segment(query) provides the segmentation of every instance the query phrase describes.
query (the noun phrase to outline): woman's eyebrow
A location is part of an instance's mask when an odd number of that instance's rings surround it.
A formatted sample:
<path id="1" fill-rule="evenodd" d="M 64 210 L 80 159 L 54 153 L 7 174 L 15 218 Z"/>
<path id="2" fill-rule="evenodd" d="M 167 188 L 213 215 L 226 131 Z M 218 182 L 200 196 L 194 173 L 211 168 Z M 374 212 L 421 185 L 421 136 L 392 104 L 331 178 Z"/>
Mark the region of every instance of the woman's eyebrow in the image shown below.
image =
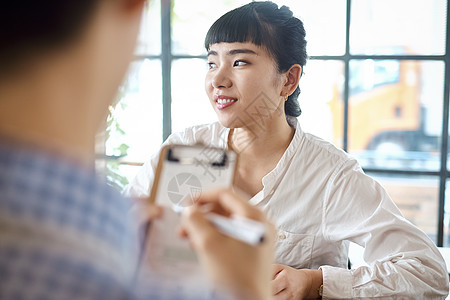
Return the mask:
<path id="1" fill-rule="evenodd" d="M 231 49 L 233 50 L 229 50 L 226 54 L 232 56 L 230 55 L 243 54 L 252 54 L 256 55 L 258 54 L 254 51 L 249 49 Z M 217 51 L 210 50 L 207 55 L 208 57 L 212 55 L 216 56 L 218 55 Z"/>
<path id="2" fill-rule="evenodd" d="M 258 54 L 254 51 L 249 49 L 234 49 L 229 51 L 228 50 L 227 55 L 246 54 L 256 54 L 254 55 Z"/>

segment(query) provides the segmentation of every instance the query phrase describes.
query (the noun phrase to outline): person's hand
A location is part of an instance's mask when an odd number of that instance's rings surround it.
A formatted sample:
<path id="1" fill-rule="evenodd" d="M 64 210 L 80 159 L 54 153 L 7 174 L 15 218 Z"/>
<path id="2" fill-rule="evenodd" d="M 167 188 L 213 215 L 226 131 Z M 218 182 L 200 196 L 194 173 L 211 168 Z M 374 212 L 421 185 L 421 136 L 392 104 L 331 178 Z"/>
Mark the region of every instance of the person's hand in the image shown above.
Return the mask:
<path id="1" fill-rule="evenodd" d="M 272 294 L 275 300 L 300 299 L 314 299 L 318 298 L 318 290 L 322 282 L 322 270 L 296 269 L 285 265 L 275 264 L 273 269 Z"/>
<path id="2" fill-rule="evenodd" d="M 259 209 L 250 205 L 230 190 L 216 190 L 203 193 L 194 206 L 188 208 L 183 212 L 182 225 L 180 234 L 189 238 L 191 243 L 198 254 L 200 262 L 211 280 L 214 287 L 219 291 L 240 299 L 270 299 L 270 283 L 272 276 L 272 266 L 274 255 L 274 228 Z M 250 245 L 227 236 L 219 232 L 217 228 L 205 217 L 206 210 L 226 216 L 234 214 L 266 223 L 267 230 L 265 238 L 262 244 L 255 246 Z"/>
<path id="3" fill-rule="evenodd" d="M 157 218 L 161 218 L 163 214 L 163 207 L 153 204 L 149 203 L 148 198 L 134 198 L 129 200 L 134 203 L 128 213 L 130 219 L 132 223 L 133 229 L 135 231 L 138 238 L 138 244 L 135 246 L 139 249 L 141 249 L 145 246 L 143 244 L 146 238 L 148 231 L 149 226 L 149 222 Z"/>
<path id="4" fill-rule="evenodd" d="M 155 204 L 150 204 L 147 198 L 134 198 L 130 200 L 133 204 L 129 212 L 130 217 L 135 223 L 138 228 L 145 224 L 154 219 L 162 217 L 163 212 L 163 208 Z"/>

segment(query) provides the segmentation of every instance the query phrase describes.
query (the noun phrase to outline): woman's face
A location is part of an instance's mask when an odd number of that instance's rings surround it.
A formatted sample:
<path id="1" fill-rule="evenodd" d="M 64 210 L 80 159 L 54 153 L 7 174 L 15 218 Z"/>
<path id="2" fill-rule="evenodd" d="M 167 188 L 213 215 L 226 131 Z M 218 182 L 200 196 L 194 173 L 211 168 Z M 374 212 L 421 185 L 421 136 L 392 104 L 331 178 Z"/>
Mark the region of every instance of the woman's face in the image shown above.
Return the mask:
<path id="1" fill-rule="evenodd" d="M 208 55 L 209 68 L 205 80 L 205 89 L 221 124 L 229 128 L 236 128 L 256 125 L 262 128 L 269 126 L 274 119 L 274 114 L 284 115 L 284 100 L 281 95 L 285 77 L 278 72 L 275 61 L 266 50 L 250 42 L 237 43 L 219 43 L 211 45 Z"/>

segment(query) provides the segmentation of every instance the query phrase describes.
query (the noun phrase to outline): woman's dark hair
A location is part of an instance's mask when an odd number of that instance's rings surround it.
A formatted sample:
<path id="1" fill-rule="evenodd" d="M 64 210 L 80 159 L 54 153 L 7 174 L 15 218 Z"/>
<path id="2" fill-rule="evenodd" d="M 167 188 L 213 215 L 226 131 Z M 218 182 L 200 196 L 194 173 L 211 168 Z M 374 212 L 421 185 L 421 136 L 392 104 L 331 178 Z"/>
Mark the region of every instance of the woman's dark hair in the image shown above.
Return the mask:
<path id="1" fill-rule="evenodd" d="M 208 32 L 205 39 L 205 48 L 209 51 L 211 45 L 217 43 L 224 42 L 228 43 L 235 42 L 251 42 L 256 45 L 264 47 L 274 58 L 280 73 L 285 72 L 294 64 L 298 64 L 303 67 L 306 63 L 307 58 L 306 47 L 305 32 L 303 22 L 294 16 L 291 10 L 285 6 L 278 8 L 277 4 L 269 1 L 262 2 L 252 2 L 228 12 L 217 20 L 211 27 Z M 285 103 L 285 109 L 286 115 L 297 117 L 302 113 L 298 103 L 298 97 L 300 90 L 298 86 L 294 92 Z"/>
<path id="2" fill-rule="evenodd" d="M 15 68 L 17 64 L 27 64 L 28 59 L 32 58 L 40 53 L 57 47 L 63 45 L 76 37 L 82 30 L 93 13 L 100 0 L 22 0 L 18 1 L 5 1 L 0 6 L 0 76 L 7 74 L 8 70 Z"/>

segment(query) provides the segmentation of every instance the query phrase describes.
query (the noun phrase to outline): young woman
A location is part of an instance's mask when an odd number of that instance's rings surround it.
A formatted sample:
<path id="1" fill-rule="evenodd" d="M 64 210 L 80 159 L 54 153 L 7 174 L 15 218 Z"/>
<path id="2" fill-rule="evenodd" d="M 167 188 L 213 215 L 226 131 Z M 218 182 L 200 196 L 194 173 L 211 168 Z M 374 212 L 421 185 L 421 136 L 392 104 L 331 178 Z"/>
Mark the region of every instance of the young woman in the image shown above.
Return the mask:
<path id="1" fill-rule="evenodd" d="M 250 203 L 265 210 L 277 226 L 276 263 L 273 275 L 272 289 L 275 299 L 332 298 L 445 298 L 448 292 L 448 277 L 443 259 L 432 241 L 421 231 L 405 220 L 384 189 L 374 180 L 363 173 L 358 163 L 341 150 L 326 142 L 302 131 L 296 119 L 300 114 L 297 98 L 299 94 L 298 84 L 307 58 L 305 32 L 302 22 L 293 16 L 289 9 L 270 2 L 252 2 L 225 14 L 211 26 L 205 40 L 209 68 L 205 82 L 206 92 L 220 122 L 188 128 L 184 132 L 172 134 L 165 143 L 203 143 L 235 150 L 240 154 L 236 182 L 237 187 L 250 195 Z M 145 196 L 149 192 L 157 159 L 155 155 L 145 165 L 126 191 L 127 194 Z M 347 270 L 349 241 L 365 247 L 364 258 L 368 266 Z"/>

